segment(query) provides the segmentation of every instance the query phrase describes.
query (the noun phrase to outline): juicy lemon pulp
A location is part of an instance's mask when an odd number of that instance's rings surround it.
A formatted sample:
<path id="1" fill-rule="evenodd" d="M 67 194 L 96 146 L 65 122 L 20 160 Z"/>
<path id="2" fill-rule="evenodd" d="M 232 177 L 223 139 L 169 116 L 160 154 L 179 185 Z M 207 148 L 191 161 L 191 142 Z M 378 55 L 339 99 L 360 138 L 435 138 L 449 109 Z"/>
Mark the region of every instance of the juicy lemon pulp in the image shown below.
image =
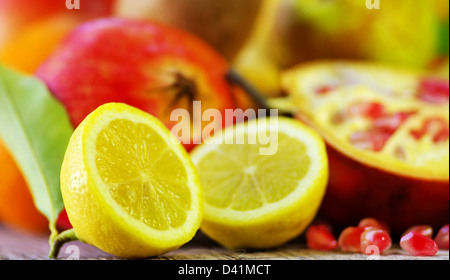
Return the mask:
<path id="1" fill-rule="evenodd" d="M 204 215 L 201 230 L 212 239 L 228 248 L 268 248 L 280 245 L 300 234 L 313 219 L 323 198 L 328 177 L 328 164 L 324 142 L 315 132 L 298 121 L 279 117 L 275 126 L 259 126 L 261 120 L 254 120 L 225 129 L 221 134 L 214 135 L 192 151 L 191 156 L 198 170 L 204 191 L 205 204 Z M 275 153 L 267 154 L 260 151 L 268 145 L 262 141 L 248 141 L 261 133 L 270 134 L 276 133 L 277 137 L 269 137 L 277 147 Z M 237 143 L 236 139 L 245 139 Z"/>
<path id="2" fill-rule="evenodd" d="M 203 210 L 203 201 L 201 185 L 194 165 L 186 151 L 165 126 L 156 118 L 136 108 L 121 103 L 110 103 L 101 106 L 89 115 L 76 129 L 69 143 L 61 170 L 61 191 L 69 219 L 79 239 L 114 255 L 122 257 L 148 257 L 164 253 L 178 248 L 193 238 L 200 226 Z"/>
<path id="3" fill-rule="evenodd" d="M 186 185 L 187 175 L 182 163 L 167 146 L 163 146 L 164 141 L 161 136 L 144 124 L 135 123 L 124 119 L 114 120 L 98 134 L 96 142 L 97 153 L 95 158 L 97 170 L 113 199 L 132 217 L 158 230 L 165 230 L 178 227 L 186 221 L 186 213 L 190 208 L 190 190 Z M 166 166 L 169 161 L 171 166 Z"/>
<path id="4" fill-rule="evenodd" d="M 311 160 L 306 153 L 306 145 L 284 134 L 278 134 L 278 145 L 283 146 L 275 155 L 261 155 L 259 152 L 262 145 L 258 143 L 252 144 L 247 143 L 232 145 L 224 145 L 219 149 L 206 155 L 198 165 L 198 169 L 202 172 L 201 179 L 202 185 L 206 186 L 204 195 L 206 200 L 209 204 L 219 208 L 226 208 L 239 211 L 253 210 L 281 200 L 293 192 L 307 172 Z"/>

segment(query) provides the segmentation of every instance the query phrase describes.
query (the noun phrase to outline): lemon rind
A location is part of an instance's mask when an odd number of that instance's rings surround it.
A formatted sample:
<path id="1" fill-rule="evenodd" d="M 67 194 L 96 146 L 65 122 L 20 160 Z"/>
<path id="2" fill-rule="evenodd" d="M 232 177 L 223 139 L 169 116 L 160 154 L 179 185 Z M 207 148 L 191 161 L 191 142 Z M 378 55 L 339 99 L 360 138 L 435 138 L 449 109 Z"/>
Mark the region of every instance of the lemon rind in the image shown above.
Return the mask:
<path id="1" fill-rule="evenodd" d="M 144 244 L 158 248 L 163 248 L 173 249 L 180 246 L 190 240 L 195 234 L 200 224 L 202 216 L 202 197 L 199 178 L 187 152 L 177 142 L 178 140 L 170 133 L 162 123 L 154 117 L 134 108 L 118 103 L 102 105 L 88 117 L 87 123 L 96 123 L 88 129 L 85 124 L 82 137 L 83 148 L 82 146 L 83 160 L 89 175 L 87 185 L 99 203 L 104 205 L 110 221 L 125 231 L 133 230 L 129 234 Z M 162 230 L 153 229 L 149 226 L 138 220 L 133 218 L 120 207 L 113 199 L 99 175 L 96 171 L 95 156 L 95 143 L 96 137 L 102 129 L 108 125 L 110 121 L 120 118 L 129 119 L 135 122 L 142 123 L 151 126 L 166 142 L 166 143 L 182 161 L 186 169 L 188 176 L 188 184 L 191 191 L 191 209 L 187 212 L 187 216 L 184 224 L 180 227 L 174 229 Z"/>

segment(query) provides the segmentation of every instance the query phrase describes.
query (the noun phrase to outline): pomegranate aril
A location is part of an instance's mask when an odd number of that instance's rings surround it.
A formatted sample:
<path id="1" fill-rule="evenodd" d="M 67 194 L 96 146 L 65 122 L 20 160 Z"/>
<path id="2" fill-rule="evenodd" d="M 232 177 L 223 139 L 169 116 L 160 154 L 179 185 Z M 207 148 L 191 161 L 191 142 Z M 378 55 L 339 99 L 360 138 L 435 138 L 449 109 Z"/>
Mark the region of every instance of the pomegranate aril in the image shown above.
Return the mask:
<path id="1" fill-rule="evenodd" d="M 322 86 L 321 86 L 315 89 L 315 93 L 319 95 L 324 95 L 329 93 L 336 88 L 335 87 L 335 86 L 328 85 L 324 85 Z"/>
<path id="2" fill-rule="evenodd" d="M 373 119 L 379 118 L 385 114 L 385 109 L 384 105 L 374 102 L 361 101 L 351 104 L 347 109 L 347 116 L 351 117 L 352 116 L 361 116 Z"/>
<path id="3" fill-rule="evenodd" d="M 341 250 L 345 252 L 348 252 L 361 253 L 361 234 L 368 228 L 360 227 L 346 227 L 341 233 L 338 239 L 338 245 Z"/>
<path id="4" fill-rule="evenodd" d="M 361 220 L 358 225 L 359 227 L 363 227 L 367 228 L 368 227 L 372 227 L 378 229 L 384 230 L 387 232 L 389 232 L 389 228 L 386 223 L 381 222 L 374 218 L 369 217 Z"/>
<path id="5" fill-rule="evenodd" d="M 360 244 L 362 252 L 366 254 L 371 254 L 370 250 L 366 250 L 371 246 L 375 246 L 378 248 L 378 252 L 380 253 L 390 248 L 392 244 L 392 241 L 388 232 L 384 230 L 373 228 L 367 228 L 361 235 L 360 240 Z"/>
<path id="6" fill-rule="evenodd" d="M 411 135 L 417 140 L 419 140 L 426 134 L 432 135 L 433 141 L 437 143 L 439 142 L 443 142 L 449 139 L 449 125 L 444 119 L 437 117 L 432 117 L 434 118 L 429 118 L 425 120 L 421 128 L 417 130 L 410 131 Z"/>
<path id="7" fill-rule="evenodd" d="M 393 133 L 380 130 L 370 130 L 366 131 L 358 131 L 350 135 L 349 141 L 356 147 L 360 149 L 370 150 L 374 151 L 378 151 L 382 150 L 386 142 L 392 135 Z"/>
<path id="8" fill-rule="evenodd" d="M 410 228 L 404 232 L 403 236 L 409 233 L 410 232 L 414 232 L 431 238 L 433 234 L 433 229 L 431 226 L 427 225 L 417 225 Z"/>
<path id="9" fill-rule="evenodd" d="M 407 251 L 410 255 L 417 256 L 434 256 L 438 251 L 438 247 L 436 243 L 433 239 L 412 231 L 403 236 L 400 241 L 400 245 L 403 250 Z"/>
<path id="10" fill-rule="evenodd" d="M 439 231 L 434 239 L 439 249 L 445 250 L 449 250 L 449 225 L 444 225 Z"/>
<path id="11" fill-rule="evenodd" d="M 330 227 L 326 225 L 322 224 L 316 224 L 318 225 L 313 225 L 309 227 L 306 233 L 306 239 L 308 248 L 316 250 L 328 250 L 326 251 L 334 250 L 338 247 L 336 238 L 334 236 Z"/>
<path id="12" fill-rule="evenodd" d="M 383 130 L 393 133 L 411 116 L 415 114 L 417 112 L 398 112 L 393 114 L 381 116 L 375 119 L 373 123 L 373 125 L 376 129 Z"/>
<path id="13" fill-rule="evenodd" d="M 436 143 L 443 142 L 447 141 L 449 138 L 449 128 L 447 127 L 445 127 L 443 128 L 437 132 L 435 134 L 433 137 L 433 141 Z"/>
<path id="14" fill-rule="evenodd" d="M 429 103 L 438 104 L 443 104 L 449 101 L 449 85 L 448 81 L 437 79 L 428 78 L 424 79 L 420 82 L 418 96 L 421 100 Z"/>

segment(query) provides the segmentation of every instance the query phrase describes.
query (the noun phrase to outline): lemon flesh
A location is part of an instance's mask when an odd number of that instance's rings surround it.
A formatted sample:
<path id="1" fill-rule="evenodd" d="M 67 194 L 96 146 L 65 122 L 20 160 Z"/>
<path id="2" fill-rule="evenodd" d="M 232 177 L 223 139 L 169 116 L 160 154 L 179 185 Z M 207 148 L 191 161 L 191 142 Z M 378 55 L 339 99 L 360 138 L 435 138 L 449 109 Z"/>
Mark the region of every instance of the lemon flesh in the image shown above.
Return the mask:
<path id="1" fill-rule="evenodd" d="M 204 190 L 205 204 L 204 218 L 201 228 L 204 233 L 227 248 L 268 248 L 280 245 L 299 235 L 314 218 L 324 194 L 328 177 L 328 164 L 324 142 L 314 131 L 297 121 L 279 117 L 277 122 L 273 124 L 267 119 L 253 120 L 225 130 L 194 149 L 191 154 L 194 163 L 197 167 Z M 249 141 L 258 138 L 262 131 L 266 135 L 277 135 L 269 138 L 276 143 L 269 143 L 262 141 Z M 276 153 L 270 154 L 262 152 L 269 145 L 276 145 Z M 238 144 L 238 138 L 243 140 Z"/>
<path id="2" fill-rule="evenodd" d="M 66 209 L 70 220 L 79 238 L 84 241 L 114 255 L 124 257 L 148 257 L 164 253 L 177 248 L 189 241 L 194 236 L 200 225 L 202 213 L 202 197 L 200 184 L 197 173 L 187 153 L 161 122 L 152 116 L 130 106 L 118 103 L 111 103 L 99 107 L 81 123 L 72 136 L 62 167 L 61 188 Z"/>

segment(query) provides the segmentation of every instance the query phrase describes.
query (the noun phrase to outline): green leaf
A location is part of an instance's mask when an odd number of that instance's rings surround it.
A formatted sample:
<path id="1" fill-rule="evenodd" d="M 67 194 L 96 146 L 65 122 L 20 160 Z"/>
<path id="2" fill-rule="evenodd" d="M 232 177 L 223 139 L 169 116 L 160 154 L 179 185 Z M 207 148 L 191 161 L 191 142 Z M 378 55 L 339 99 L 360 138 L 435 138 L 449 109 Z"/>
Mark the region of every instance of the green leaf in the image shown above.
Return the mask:
<path id="1" fill-rule="evenodd" d="M 60 174 L 61 166 L 67 146 L 73 130 L 65 109 L 51 94 L 41 81 L 33 77 L 23 75 L 8 69 L 0 65 L 0 136 L 21 170 L 28 184 L 36 206 L 39 211 L 48 218 L 51 231 L 51 240 L 56 234 L 56 220 L 64 206 L 60 190 Z"/>

